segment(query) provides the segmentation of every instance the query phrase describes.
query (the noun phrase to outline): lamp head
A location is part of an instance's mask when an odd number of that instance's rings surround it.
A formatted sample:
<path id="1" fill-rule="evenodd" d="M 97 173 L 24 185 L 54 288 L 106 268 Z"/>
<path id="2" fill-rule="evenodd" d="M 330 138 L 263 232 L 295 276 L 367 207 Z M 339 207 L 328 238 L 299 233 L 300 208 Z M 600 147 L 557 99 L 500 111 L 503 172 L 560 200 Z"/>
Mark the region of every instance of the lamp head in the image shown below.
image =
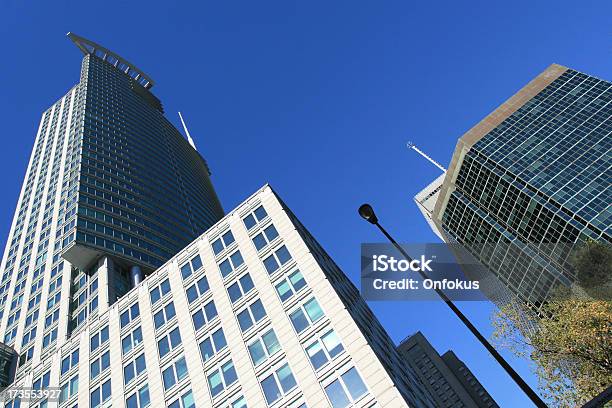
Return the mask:
<path id="1" fill-rule="evenodd" d="M 373 209 L 370 205 L 366 203 L 360 206 L 358 211 L 360 216 L 364 219 L 372 224 L 376 224 L 378 223 L 378 219 Z"/>

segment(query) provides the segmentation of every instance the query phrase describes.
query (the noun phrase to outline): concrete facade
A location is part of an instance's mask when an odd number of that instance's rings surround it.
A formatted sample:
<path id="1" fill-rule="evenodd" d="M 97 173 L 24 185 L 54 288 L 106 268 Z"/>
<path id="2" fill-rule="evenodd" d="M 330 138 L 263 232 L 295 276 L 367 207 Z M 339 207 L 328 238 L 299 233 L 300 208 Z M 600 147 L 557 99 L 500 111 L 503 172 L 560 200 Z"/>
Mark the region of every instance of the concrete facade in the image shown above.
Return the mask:
<path id="1" fill-rule="evenodd" d="M 34 366 L 17 383 L 27 386 L 47 376 L 49 385 L 63 387 L 63 406 L 96 406 L 98 391 L 104 383 L 111 394 L 98 406 L 147 406 L 142 404 L 132 405 L 137 395 L 152 406 L 275 407 L 404 407 L 435 407 L 411 368 L 403 366 L 392 342 L 353 286 L 268 185 L 257 192 L 102 313 L 88 320 L 83 329 Z M 168 387 L 167 369 L 178 363 L 186 371 L 176 383 Z M 279 381 L 277 394 L 269 391 L 281 368 L 288 386 L 284 391 Z M 275 340 L 259 349 L 263 354 L 253 352 L 254 347 L 271 329 Z M 215 374 L 222 366 L 230 380 L 216 389 Z M 160 345 L 164 338 L 172 339 L 178 329 L 181 338 L 173 347 Z M 126 368 L 138 360 L 142 368 L 138 375 L 126 374 Z M 76 377 L 78 384 L 71 393 L 70 386 Z M 288 372 L 294 380 L 286 380 Z M 35 403 L 29 406 L 47 406 Z"/>

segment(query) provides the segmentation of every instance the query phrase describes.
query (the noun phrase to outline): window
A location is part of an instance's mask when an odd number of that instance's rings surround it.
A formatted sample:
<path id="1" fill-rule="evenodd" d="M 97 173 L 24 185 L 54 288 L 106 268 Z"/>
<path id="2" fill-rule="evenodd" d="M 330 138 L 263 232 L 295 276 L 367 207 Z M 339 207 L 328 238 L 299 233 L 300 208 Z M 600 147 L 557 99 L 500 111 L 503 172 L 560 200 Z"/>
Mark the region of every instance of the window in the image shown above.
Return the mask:
<path id="1" fill-rule="evenodd" d="M 330 330 L 319 339 L 306 348 L 307 353 L 314 368 L 317 370 L 344 350 L 339 338 L 334 330 Z"/>
<path id="2" fill-rule="evenodd" d="M 205 362 L 214 356 L 214 354 L 218 352 L 225 347 L 227 343 L 222 329 L 221 328 L 216 331 L 209 337 L 205 338 L 199 345 L 201 355 L 204 362 Z"/>
<path id="3" fill-rule="evenodd" d="M 228 292 L 231 302 L 234 303 L 238 300 L 244 295 L 254 288 L 254 284 L 248 272 L 239 279 L 227 288 Z"/>
<path id="4" fill-rule="evenodd" d="M 78 393 L 78 375 L 76 375 L 64 383 L 60 387 L 60 391 L 59 402 L 60 404 L 66 401 L 71 398 Z"/>
<path id="5" fill-rule="evenodd" d="M 177 383 L 187 376 L 188 373 L 186 363 L 184 357 L 181 357 L 168 367 L 162 371 L 162 377 L 165 391 L 174 386 Z"/>
<path id="6" fill-rule="evenodd" d="M 179 398 L 169 404 L 168 403 L 168 408 L 195 408 L 195 403 L 192 391 L 190 389 L 186 392 Z"/>
<path id="7" fill-rule="evenodd" d="M 212 243 L 212 247 L 215 255 L 217 255 L 230 245 L 235 241 L 234 237 L 231 231 L 227 231 L 227 232 L 222 235 L 222 236 L 218 238 Z"/>
<path id="8" fill-rule="evenodd" d="M 95 408 L 99 406 L 111 398 L 111 380 L 109 379 L 99 387 L 95 388 L 90 395 L 90 407 Z"/>
<path id="9" fill-rule="evenodd" d="M 146 384 L 126 399 L 126 408 L 142 408 L 146 407 L 150 405 L 150 398 L 149 393 L 148 384 Z"/>
<path id="10" fill-rule="evenodd" d="M 291 321 L 295 329 L 298 334 L 302 332 L 312 324 L 324 316 L 323 312 L 315 298 L 313 297 L 302 305 L 302 306 L 291 313 L 290 316 Z"/>
<path id="11" fill-rule="evenodd" d="M 243 310 L 237 315 L 238 320 L 240 327 L 243 332 L 247 330 L 266 316 L 265 310 L 260 300 L 258 299 Z"/>
<path id="12" fill-rule="evenodd" d="M 47 388 L 48 388 L 50 380 L 50 372 L 48 371 L 45 373 L 40 377 L 34 381 L 33 380 L 32 388 L 35 390 L 41 390 Z"/>
<path id="13" fill-rule="evenodd" d="M 136 302 L 120 315 L 120 322 L 121 328 L 122 328 L 126 327 L 129 323 L 139 316 L 139 307 L 138 302 Z"/>
<path id="14" fill-rule="evenodd" d="M 268 273 L 271 274 L 273 273 L 290 260 L 291 260 L 291 256 L 287 248 L 283 245 L 276 250 L 273 254 L 264 259 L 264 265 Z"/>
<path id="15" fill-rule="evenodd" d="M 192 259 L 182 266 L 180 268 L 181 274 L 183 279 L 188 279 L 191 275 L 202 267 L 202 264 L 201 259 L 199 255 L 194 256 Z"/>
<path id="16" fill-rule="evenodd" d="M 177 347 L 182 343 L 182 341 L 179 328 L 177 327 L 162 337 L 158 342 L 158 348 L 160 359 L 162 358 Z"/>
<path id="17" fill-rule="evenodd" d="M 151 304 L 153 305 L 171 291 L 170 284 L 168 279 L 163 280 L 159 285 L 154 287 L 150 292 L 150 296 Z"/>
<path id="18" fill-rule="evenodd" d="M 262 249 L 268 245 L 272 241 L 279 236 L 277 231 L 274 226 L 271 224 L 261 232 L 254 236 L 252 240 L 255 246 L 258 251 Z"/>
<path id="19" fill-rule="evenodd" d="M 273 329 L 271 329 L 254 341 L 248 346 L 249 353 L 254 366 L 257 366 L 262 363 L 275 353 L 281 350 L 280 345 Z"/>
<path id="20" fill-rule="evenodd" d="M 110 352 L 106 351 L 102 356 L 94 360 L 90 364 L 90 378 L 92 379 L 96 378 L 99 374 L 109 368 L 110 364 Z"/>
<path id="21" fill-rule="evenodd" d="M 247 406 L 245 398 L 242 396 L 239 397 L 239 398 L 234 401 L 230 404 L 229 408 L 247 408 Z"/>
<path id="22" fill-rule="evenodd" d="M 78 366 L 79 358 L 79 350 L 77 349 L 70 354 L 63 358 L 61 362 L 61 375 L 65 374 L 73 368 L 77 366 Z"/>
<path id="23" fill-rule="evenodd" d="M 290 274 L 276 285 L 275 287 L 281 301 L 284 302 L 290 298 L 296 293 L 305 287 L 306 287 L 306 283 L 300 271 L 296 270 Z"/>
<path id="24" fill-rule="evenodd" d="M 211 300 L 200 309 L 197 310 L 192 316 L 193 323 L 196 331 L 198 330 L 208 323 L 218 315 L 217 310 L 215 306 L 214 301 Z"/>
<path id="25" fill-rule="evenodd" d="M 124 384 L 130 383 L 133 379 L 137 377 L 142 373 L 146 371 L 146 367 L 145 356 L 143 352 L 133 360 L 123 367 L 124 379 Z"/>
<path id="26" fill-rule="evenodd" d="M 286 363 L 260 382 L 262 388 L 268 405 L 272 404 L 282 397 L 297 385 L 289 366 L 287 363 Z"/>
<path id="27" fill-rule="evenodd" d="M 167 321 L 171 320 L 176 314 L 173 302 L 171 302 L 166 305 L 160 310 L 154 314 L 154 322 L 156 330 L 165 325 Z"/>
<path id="28" fill-rule="evenodd" d="M 221 273 L 224 278 L 227 276 L 244 263 L 242 256 L 239 250 L 237 250 L 219 264 L 219 268 Z"/>
<path id="29" fill-rule="evenodd" d="M 189 287 L 187 288 L 186 292 L 188 300 L 190 304 L 194 302 L 197 299 L 202 296 L 210 290 L 209 285 L 206 276 L 204 276 Z"/>
<path id="30" fill-rule="evenodd" d="M 259 206 L 250 214 L 246 216 L 243 220 L 244 223 L 247 229 L 249 230 L 262 220 L 267 217 L 267 214 L 263 206 Z"/>
<path id="31" fill-rule="evenodd" d="M 56 327 L 46 334 L 43 339 L 43 349 L 47 347 L 55 341 L 57 337 L 57 327 Z"/>
<path id="32" fill-rule="evenodd" d="M 330 401 L 333 408 L 343 408 L 348 406 L 355 401 L 368 392 L 368 391 L 363 381 L 355 368 L 352 367 L 329 385 L 325 387 L 325 391 Z"/>
<path id="33" fill-rule="evenodd" d="M 104 326 L 100 331 L 92 336 L 91 335 L 90 342 L 90 348 L 91 352 L 95 351 L 99 346 L 103 344 L 107 341 L 109 340 L 109 331 L 108 326 Z"/>
<path id="34" fill-rule="evenodd" d="M 131 333 L 126 336 L 122 338 L 122 352 L 124 355 L 131 351 L 135 347 L 139 345 L 143 341 L 141 328 L 137 326 Z"/>
<path id="35" fill-rule="evenodd" d="M 229 360 L 219 367 L 208 373 L 207 377 L 210 391 L 213 398 L 223 391 L 237 380 L 237 374 L 236 374 L 232 360 Z"/>

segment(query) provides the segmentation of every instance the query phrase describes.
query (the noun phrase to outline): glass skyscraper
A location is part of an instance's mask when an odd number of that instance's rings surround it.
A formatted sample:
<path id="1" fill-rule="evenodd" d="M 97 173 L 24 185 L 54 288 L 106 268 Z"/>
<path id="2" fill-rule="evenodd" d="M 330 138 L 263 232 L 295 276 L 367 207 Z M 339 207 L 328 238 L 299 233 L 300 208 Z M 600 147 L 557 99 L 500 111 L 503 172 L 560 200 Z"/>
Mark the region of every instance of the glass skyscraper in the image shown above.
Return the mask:
<path id="1" fill-rule="evenodd" d="M 206 162 L 164 116 L 161 102 L 151 93 L 152 80 L 132 64 L 105 48 L 73 34 L 68 35 L 84 54 L 79 82 L 64 96 L 43 113 L 1 265 L 0 308 L 2 341 L 19 352 L 18 376 L 26 373 L 31 363 L 36 364 L 82 327 L 88 318 L 104 311 L 148 274 L 165 262 L 224 215 L 210 180 Z"/>
<path id="2" fill-rule="evenodd" d="M 173 408 L 318 407 L 348 408 L 401 407 L 433 408 L 435 404 L 414 371 L 402 362 L 394 344 L 351 282 L 267 184 L 225 216 L 214 193 L 205 161 L 164 117 L 160 101 L 150 92 L 152 80 L 135 66 L 101 46 L 72 34 L 68 35 L 84 53 L 80 83 L 44 113 L 2 263 L 1 297 L 4 377 L 15 373 L 11 347 L 19 356 L 12 386 L 41 390 L 57 387 L 61 393 L 55 401 L 35 393 L 33 398 L 9 400 L 4 408 L 29 407 L 169 407 Z"/>
<path id="3" fill-rule="evenodd" d="M 537 308 L 556 284 L 568 285 L 576 279 L 568 262 L 573 247 L 589 240 L 610 241 L 612 191 L 610 185 L 612 178 L 612 83 L 557 65 L 552 65 L 460 138 L 443 181 L 427 188 L 436 191 L 435 203 L 428 203 L 435 232 L 442 233 L 446 242 L 460 243 L 487 267 L 509 293 L 517 294 L 521 301 Z M 485 289 L 494 299 L 503 301 L 503 289 L 490 287 Z"/>

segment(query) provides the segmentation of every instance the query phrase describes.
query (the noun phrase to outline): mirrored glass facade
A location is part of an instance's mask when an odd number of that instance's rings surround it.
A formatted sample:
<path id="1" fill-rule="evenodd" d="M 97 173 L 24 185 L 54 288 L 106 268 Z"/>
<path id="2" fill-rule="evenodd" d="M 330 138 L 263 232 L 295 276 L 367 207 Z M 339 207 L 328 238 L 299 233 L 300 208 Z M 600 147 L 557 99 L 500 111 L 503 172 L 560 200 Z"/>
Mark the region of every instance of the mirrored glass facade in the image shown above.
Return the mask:
<path id="1" fill-rule="evenodd" d="M 574 278 L 568 258 L 575 244 L 589 240 L 610 240 L 612 190 L 609 183 L 612 178 L 612 83 L 554 64 L 460 139 L 436 203 L 433 217 L 436 224 L 443 232 L 446 240 L 463 244 L 495 274 L 501 282 L 522 300 L 537 307 L 556 284 L 568 285 Z"/>

